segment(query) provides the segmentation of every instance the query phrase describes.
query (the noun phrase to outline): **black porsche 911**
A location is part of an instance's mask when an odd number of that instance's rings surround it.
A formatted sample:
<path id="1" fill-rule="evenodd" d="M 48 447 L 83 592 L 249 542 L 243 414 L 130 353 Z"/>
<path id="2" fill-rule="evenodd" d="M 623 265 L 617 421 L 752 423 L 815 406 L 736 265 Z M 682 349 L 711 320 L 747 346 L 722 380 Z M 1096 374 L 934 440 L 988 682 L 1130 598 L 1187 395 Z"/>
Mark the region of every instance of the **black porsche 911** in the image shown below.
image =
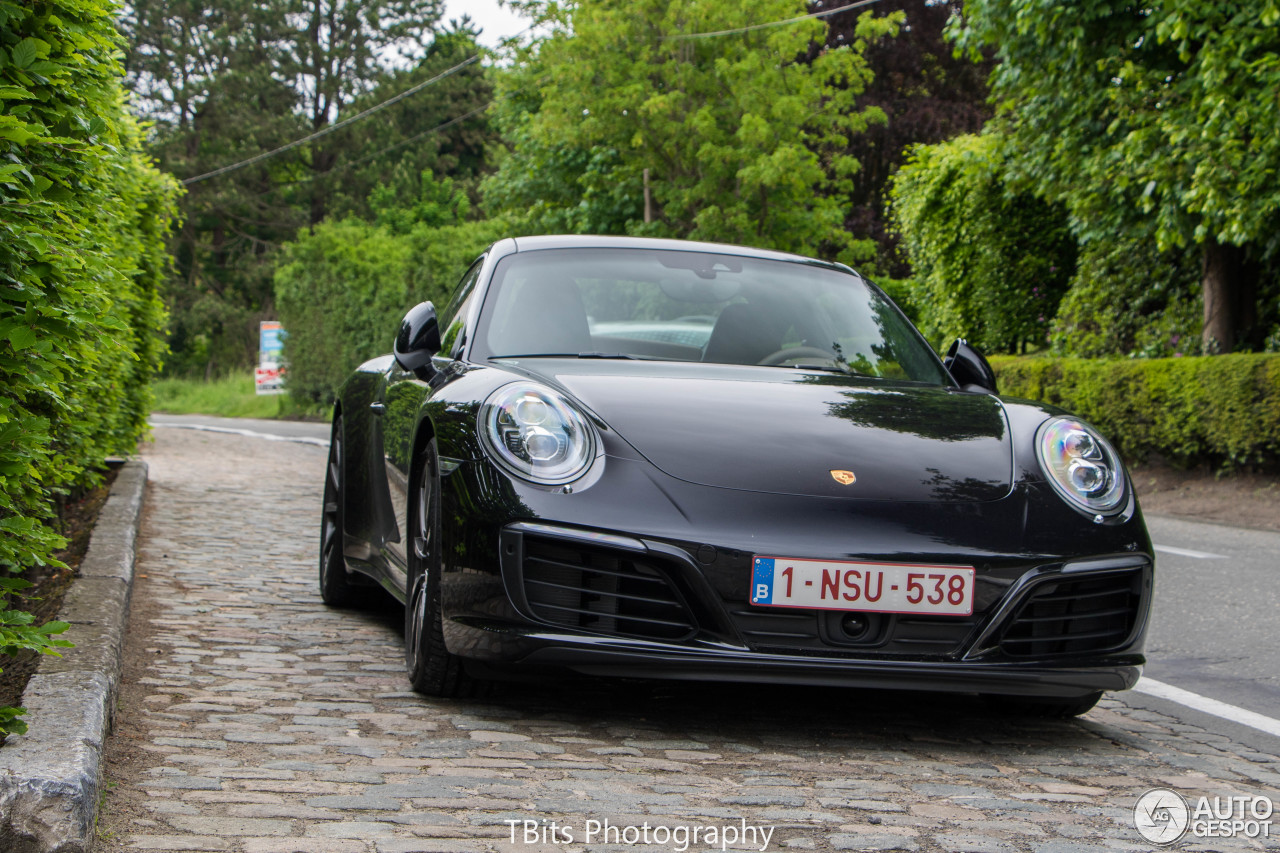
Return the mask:
<path id="1" fill-rule="evenodd" d="M 326 603 L 343 606 L 377 583 L 405 603 L 406 661 L 414 688 L 446 696 L 503 673 L 556 670 L 598 675 L 946 690 L 1001 696 L 1023 711 L 1059 715 L 1082 714 L 1107 690 L 1129 689 L 1140 676 L 1154 565 L 1151 544 L 1129 480 L 1115 451 L 1095 428 L 1052 406 L 998 397 L 990 366 L 961 340 L 943 362 L 884 293 L 845 266 L 764 250 L 683 241 L 593 237 L 502 239 L 473 263 L 443 313 L 423 302 L 405 316 L 391 354 L 365 363 L 343 384 L 336 401 L 324 502 L 319 584 Z"/>

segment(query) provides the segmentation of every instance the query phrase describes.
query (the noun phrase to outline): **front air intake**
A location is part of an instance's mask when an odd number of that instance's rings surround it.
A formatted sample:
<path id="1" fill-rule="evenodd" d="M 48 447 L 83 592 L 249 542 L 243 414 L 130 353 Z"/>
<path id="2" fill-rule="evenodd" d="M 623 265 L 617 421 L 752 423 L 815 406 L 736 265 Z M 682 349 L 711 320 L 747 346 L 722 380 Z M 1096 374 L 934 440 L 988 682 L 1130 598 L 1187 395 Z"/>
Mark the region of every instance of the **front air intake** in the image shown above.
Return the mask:
<path id="1" fill-rule="evenodd" d="M 695 633 L 696 621 L 662 566 L 642 555 L 620 552 L 583 543 L 558 541 L 526 535 L 523 546 L 524 556 L 521 567 L 521 582 L 529 610 L 540 621 L 573 629 L 615 636 L 671 641 L 687 639 Z"/>
<path id="2" fill-rule="evenodd" d="M 998 645 L 1009 657 L 1036 658 L 1100 652 L 1122 646 L 1133 632 L 1139 613 L 1142 594 L 1143 570 L 1133 570 L 1077 578 L 1069 577 L 1042 582 L 1035 586 L 1018 608 L 1003 632 Z"/>

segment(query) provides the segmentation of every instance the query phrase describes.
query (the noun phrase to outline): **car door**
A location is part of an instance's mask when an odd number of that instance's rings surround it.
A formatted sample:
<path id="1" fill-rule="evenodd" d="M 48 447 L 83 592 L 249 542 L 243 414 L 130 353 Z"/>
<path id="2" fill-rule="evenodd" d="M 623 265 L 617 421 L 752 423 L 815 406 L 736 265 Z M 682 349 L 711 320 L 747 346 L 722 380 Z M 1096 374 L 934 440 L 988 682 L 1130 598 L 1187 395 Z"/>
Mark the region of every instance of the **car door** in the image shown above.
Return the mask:
<path id="1" fill-rule="evenodd" d="M 444 375 L 439 369 L 461 351 L 468 304 L 481 270 L 484 257 L 471 266 L 461 279 L 449 304 L 440 319 L 443 330 L 441 356 L 434 360 L 437 372 L 430 382 L 411 371 L 406 371 L 393 361 L 388 369 L 382 395 L 372 408 L 379 416 L 380 428 L 376 429 L 385 470 L 386 500 L 379 502 L 391 506 L 391 517 L 383 520 L 383 555 L 394 582 L 403 592 L 407 584 L 408 546 L 411 534 L 407 526 L 412 475 L 414 441 L 420 412 L 433 388 Z"/>

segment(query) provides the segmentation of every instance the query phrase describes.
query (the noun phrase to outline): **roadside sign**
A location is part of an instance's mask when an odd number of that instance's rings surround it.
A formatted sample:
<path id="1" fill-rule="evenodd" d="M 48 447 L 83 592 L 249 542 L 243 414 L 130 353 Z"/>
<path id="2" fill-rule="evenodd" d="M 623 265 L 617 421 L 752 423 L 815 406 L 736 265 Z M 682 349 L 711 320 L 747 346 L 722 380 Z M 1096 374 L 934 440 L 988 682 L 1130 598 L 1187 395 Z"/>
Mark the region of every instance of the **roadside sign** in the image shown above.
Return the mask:
<path id="1" fill-rule="evenodd" d="M 284 382 L 285 366 L 282 359 L 283 341 L 287 334 L 279 321 L 261 321 L 260 329 L 259 362 L 255 372 L 255 381 L 256 393 L 260 395 L 281 394 L 285 393 Z"/>

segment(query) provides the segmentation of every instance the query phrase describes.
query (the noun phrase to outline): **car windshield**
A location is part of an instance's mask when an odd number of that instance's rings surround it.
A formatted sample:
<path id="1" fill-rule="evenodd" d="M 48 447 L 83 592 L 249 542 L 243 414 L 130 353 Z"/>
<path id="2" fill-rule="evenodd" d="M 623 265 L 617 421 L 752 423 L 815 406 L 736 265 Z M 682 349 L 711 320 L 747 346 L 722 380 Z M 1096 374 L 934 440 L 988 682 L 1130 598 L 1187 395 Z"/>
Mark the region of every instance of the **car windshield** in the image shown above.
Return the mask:
<path id="1" fill-rule="evenodd" d="M 899 380 L 950 384 L 938 359 L 897 309 L 856 275 L 812 264 L 699 252 L 628 248 L 532 250 L 507 256 L 498 263 L 479 321 L 476 355 L 482 358 L 549 357 L 645 359 L 804 368 Z"/>

